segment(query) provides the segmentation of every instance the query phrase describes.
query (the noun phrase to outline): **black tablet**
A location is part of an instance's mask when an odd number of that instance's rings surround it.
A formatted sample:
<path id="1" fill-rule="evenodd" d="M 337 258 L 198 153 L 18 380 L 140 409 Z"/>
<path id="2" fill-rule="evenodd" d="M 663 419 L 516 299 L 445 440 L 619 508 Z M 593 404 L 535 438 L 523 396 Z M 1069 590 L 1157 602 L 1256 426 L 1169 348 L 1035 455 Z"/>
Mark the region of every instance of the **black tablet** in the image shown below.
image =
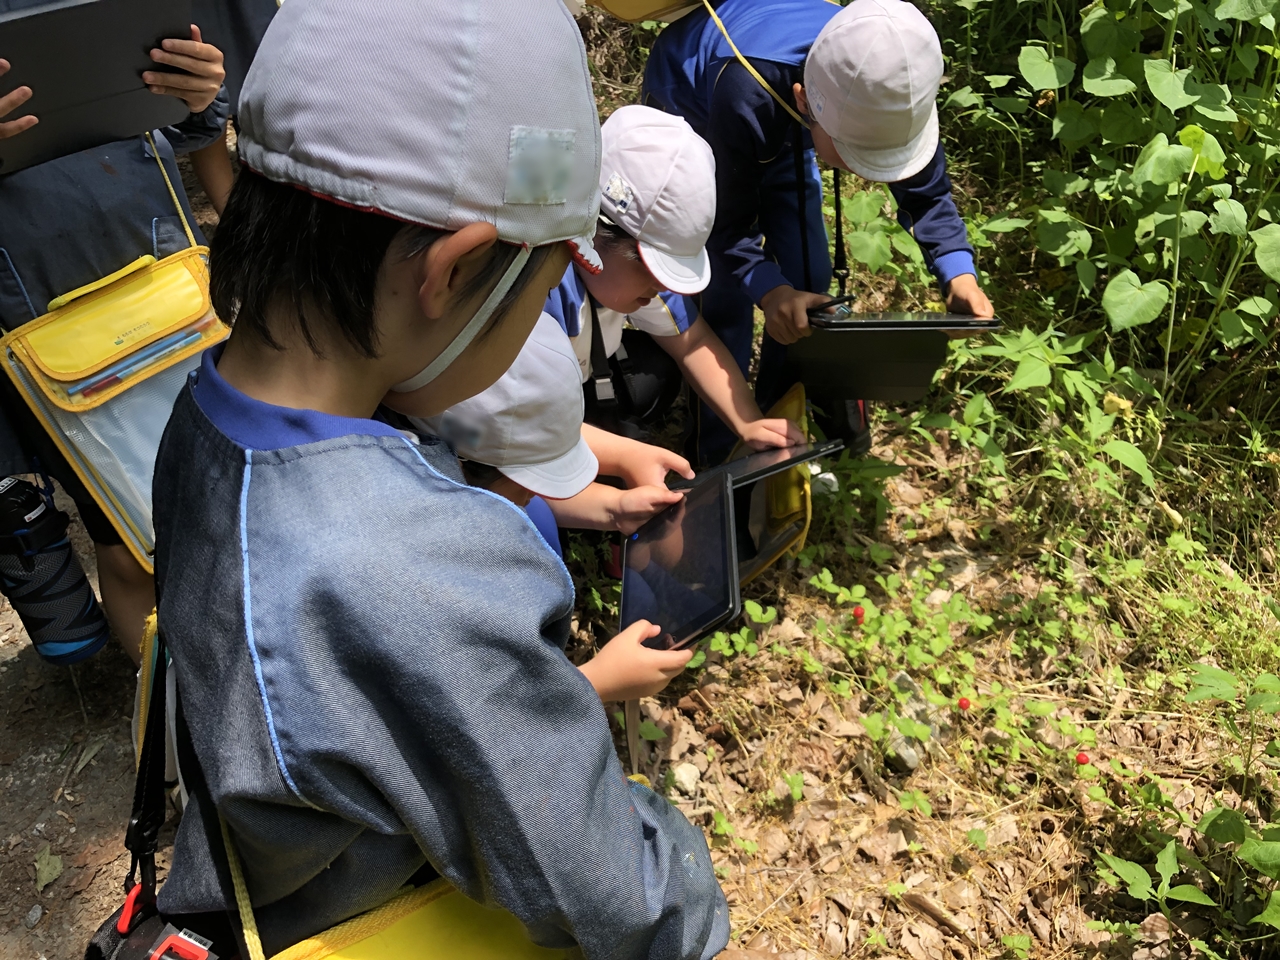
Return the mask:
<path id="1" fill-rule="evenodd" d="M 807 394 L 819 406 L 850 399 L 890 402 L 912 402 L 924 396 L 931 387 L 934 375 L 947 357 L 949 337 L 942 329 L 926 326 L 889 329 L 859 325 L 832 329 L 815 325 L 811 334 L 787 347 L 790 374 L 805 384 Z"/>
<path id="2" fill-rule="evenodd" d="M 1002 329 L 1002 321 L 998 318 L 980 318 L 965 314 L 927 312 L 896 312 L 852 313 L 847 310 L 847 301 L 852 298 L 845 297 L 830 301 L 808 311 L 811 327 L 835 330 L 934 330 L 946 332 L 986 332 Z M 836 307 L 835 312 L 826 312 L 828 307 Z"/>
<path id="3" fill-rule="evenodd" d="M 146 70 L 173 70 L 151 60 L 148 52 L 166 38 L 189 38 L 192 0 L 61 0 L 0 15 L 0 57 L 9 61 L 12 69 L 0 79 L 0 97 L 23 85 L 32 89 L 32 97 L 7 119 L 33 114 L 40 119 L 35 127 L 0 142 L 0 176 L 56 158 L 182 121 L 190 113 L 184 100 L 150 93 L 140 76 Z"/>
<path id="4" fill-rule="evenodd" d="M 709 630 L 737 616 L 741 608 L 735 547 L 732 487 L 728 474 L 718 470 L 688 489 L 683 500 L 665 509 L 624 541 L 621 604 L 621 629 L 643 619 L 661 626 L 662 633 L 644 643 L 656 649 L 676 649 L 688 646 Z"/>
<path id="5" fill-rule="evenodd" d="M 692 480 L 680 479 L 670 484 L 671 489 L 686 489 L 700 482 L 712 472 L 727 472 L 734 490 L 783 471 L 793 466 L 822 457 L 835 455 L 844 448 L 844 442 L 838 439 L 819 443 L 808 442 L 787 447 L 769 449 L 752 453 L 725 463 L 699 475 Z"/>

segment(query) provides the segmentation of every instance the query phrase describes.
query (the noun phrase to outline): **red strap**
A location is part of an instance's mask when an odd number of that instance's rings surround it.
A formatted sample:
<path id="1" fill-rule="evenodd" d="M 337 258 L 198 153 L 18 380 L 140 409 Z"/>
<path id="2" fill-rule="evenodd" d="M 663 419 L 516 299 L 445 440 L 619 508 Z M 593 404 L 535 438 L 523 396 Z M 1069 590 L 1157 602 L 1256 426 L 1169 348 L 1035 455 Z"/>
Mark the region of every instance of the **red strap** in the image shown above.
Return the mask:
<path id="1" fill-rule="evenodd" d="M 139 911 L 138 899 L 144 886 L 140 883 L 136 883 L 128 893 L 117 924 L 117 932 L 123 936 L 128 936 L 134 919 Z"/>
<path id="2" fill-rule="evenodd" d="M 209 953 L 207 949 L 177 934 L 172 934 L 164 940 L 150 956 L 149 960 L 163 960 L 169 952 L 182 960 L 207 960 Z"/>

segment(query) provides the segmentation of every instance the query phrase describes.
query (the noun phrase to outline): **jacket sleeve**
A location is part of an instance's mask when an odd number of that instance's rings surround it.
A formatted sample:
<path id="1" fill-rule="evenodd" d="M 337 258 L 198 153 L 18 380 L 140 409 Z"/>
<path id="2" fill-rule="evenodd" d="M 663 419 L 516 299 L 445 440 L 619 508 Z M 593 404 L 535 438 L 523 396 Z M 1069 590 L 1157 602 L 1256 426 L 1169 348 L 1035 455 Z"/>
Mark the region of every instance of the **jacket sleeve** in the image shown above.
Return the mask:
<path id="1" fill-rule="evenodd" d="M 230 105 L 227 91 L 225 85 L 219 91 L 213 102 L 203 112 L 189 114 L 186 119 L 177 124 L 161 128 L 161 132 L 174 148 L 175 154 L 181 155 L 198 150 L 214 142 L 224 134 L 230 111 Z"/>
<path id="2" fill-rule="evenodd" d="M 765 293 L 781 285 L 790 285 L 777 262 L 764 253 L 759 222 L 762 183 L 768 162 L 774 159 L 787 143 L 793 121 L 762 86 L 736 61 L 728 63 L 718 76 L 712 98 L 707 136 L 716 159 L 717 213 L 709 244 L 713 274 L 732 275 L 758 305 Z M 775 90 L 785 97 L 790 87 L 789 78 L 778 64 L 752 62 Z"/>
<path id="3" fill-rule="evenodd" d="M 377 691 L 368 701 L 370 740 L 385 725 L 385 746 L 342 758 L 341 767 L 359 766 L 384 799 L 368 809 L 343 811 L 354 820 L 378 822 L 377 805 L 389 803 L 436 869 L 472 899 L 512 911 L 539 945 L 566 948 L 576 943 L 588 960 L 713 957 L 729 939 L 728 913 L 702 832 L 664 799 L 626 779 L 616 754 L 606 713 L 591 685 L 562 652 L 572 608 L 572 581 L 521 510 L 487 492 L 460 488 L 446 530 L 439 519 L 396 544 L 379 544 L 377 599 L 350 582 L 341 585 L 346 595 L 364 594 L 362 609 L 344 612 L 330 627 L 340 674 L 352 679 L 352 698 Z M 311 756 L 298 786 L 309 802 L 328 809 L 352 804 L 343 773 L 326 776 L 327 757 Z"/>
<path id="4" fill-rule="evenodd" d="M 964 274 L 976 274 L 973 249 L 968 242 L 966 229 L 952 198 L 952 185 L 947 172 L 943 148 L 940 142 L 933 158 L 925 168 L 909 179 L 888 185 L 898 205 L 898 221 L 918 242 L 926 263 L 944 289 L 954 277 Z"/>

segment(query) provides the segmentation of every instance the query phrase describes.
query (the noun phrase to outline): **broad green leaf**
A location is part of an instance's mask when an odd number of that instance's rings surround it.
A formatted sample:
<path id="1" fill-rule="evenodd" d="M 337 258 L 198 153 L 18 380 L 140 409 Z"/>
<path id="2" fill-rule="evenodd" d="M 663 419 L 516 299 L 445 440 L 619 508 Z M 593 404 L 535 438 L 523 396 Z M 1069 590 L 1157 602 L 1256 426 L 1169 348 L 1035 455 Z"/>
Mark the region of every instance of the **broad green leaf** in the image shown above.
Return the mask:
<path id="1" fill-rule="evenodd" d="M 885 232 L 860 230 L 847 234 L 847 238 L 849 255 L 859 262 L 865 264 L 872 273 L 877 272 L 892 259 L 891 242 Z"/>
<path id="2" fill-rule="evenodd" d="M 1162 898 L 1168 890 L 1171 881 L 1178 871 L 1178 867 L 1176 851 L 1176 844 L 1175 840 L 1170 840 L 1160 852 L 1157 857 L 1156 870 L 1162 881 L 1159 888 L 1159 894 Z"/>
<path id="3" fill-rule="evenodd" d="M 1188 884 L 1180 884 L 1169 889 L 1165 897 L 1168 900 L 1193 903 L 1209 906 L 1216 906 L 1216 902 L 1194 885 Z"/>
<path id="4" fill-rule="evenodd" d="M 884 195 L 878 190 L 864 190 L 856 193 L 844 200 L 843 207 L 845 217 L 852 222 L 860 225 L 876 220 L 880 217 L 885 201 Z"/>
<path id="5" fill-rule="evenodd" d="M 980 227 L 984 233 L 1008 233 L 1028 226 L 1031 222 L 1030 220 L 1007 216 L 999 216 L 989 220 Z"/>
<path id="6" fill-rule="evenodd" d="M 1239 310 L 1256 317 L 1267 318 L 1272 314 L 1275 305 L 1265 297 L 1253 296 L 1244 299 L 1237 305 Z"/>
<path id="7" fill-rule="evenodd" d="M 1162 103 L 1171 110 L 1182 109 L 1195 103 L 1198 98 L 1186 92 L 1186 85 L 1191 69 L 1175 70 L 1170 60 L 1160 59 L 1156 60 L 1148 59 L 1143 64 L 1145 77 L 1152 94 Z"/>
<path id="8" fill-rule="evenodd" d="M 1259 266 L 1267 276 L 1273 280 L 1280 281 L 1280 224 L 1272 223 L 1260 229 L 1252 231 L 1250 235 L 1256 244 L 1255 258 Z"/>
<path id="9" fill-rule="evenodd" d="M 1130 442 L 1118 439 L 1112 439 L 1103 446 L 1102 452 L 1116 460 L 1139 475 L 1145 485 L 1151 488 L 1154 484 L 1154 479 L 1145 456 L 1139 449 Z"/>
<path id="10" fill-rule="evenodd" d="M 1236 112 L 1228 105 L 1232 98 L 1229 88 L 1223 84 L 1199 83 L 1192 80 L 1187 85 L 1187 93 L 1199 97 L 1194 107 L 1196 112 L 1211 119 L 1233 124 L 1238 118 Z"/>
<path id="11" fill-rule="evenodd" d="M 1026 113 L 1029 108 L 1028 101 L 1024 98 L 1008 97 L 994 97 L 989 100 L 989 104 L 994 107 L 1012 114 L 1019 115 Z"/>
<path id="12" fill-rule="evenodd" d="M 1210 232 L 1214 234 L 1226 234 L 1234 236 L 1245 236 L 1248 217 L 1247 213 L 1243 205 L 1234 199 L 1224 199 L 1215 201 L 1214 206 L 1215 213 L 1209 216 Z"/>
<path id="13" fill-rule="evenodd" d="M 1081 22 L 1081 36 L 1086 50 L 1092 59 L 1114 57 L 1127 51 L 1130 39 L 1113 12 L 1104 5 L 1098 5 L 1088 12 Z"/>
<path id="14" fill-rule="evenodd" d="M 1007 85 L 1010 81 L 1015 78 L 1011 75 L 986 75 L 984 78 L 992 89 L 1000 89 Z"/>
<path id="15" fill-rule="evenodd" d="M 1245 699 L 1245 709 L 1273 715 L 1280 710 L 1280 694 L 1262 691 L 1251 694 Z"/>
<path id="16" fill-rule="evenodd" d="M 1276 5 L 1275 0 L 1223 0 L 1214 11 L 1214 16 L 1219 19 L 1257 20 L 1275 11 Z"/>
<path id="17" fill-rule="evenodd" d="M 50 843 L 44 843 L 38 852 L 34 863 L 36 888 L 38 892 L 56 880 L 63 873 L 63 862 L 60 856 L 51 854 L 51 847 Z"/>
<path id="18" fill-rule="evenodd" d="M 1150 877 L 1145 868 L 1133 862 L 1108 854 L 1102 853 L 1098 854 L 1111 870 L 1125 882 L 1129 895 L 1139 900 L 1146 900 L 1153 899 L 1154 892 L 1151 884 Z"/>
<path id="19" fill-rule="evenodd" d="M 1021 49 L 1018 60 L 1019 71 L 1030 86 L 1037 90 L 1057 89 L 1069 83 L 1074 73 L 1075 65 L 1072 61 L 1059 57 L 1050 58 L 1048 52 L 1042 47 L 1028 45 Z"/>
<path id="20" fill-rule="evenodd" d="M 1115 60 L 1110 57 L 1095 57 L 1086 64 L 1082 73 L 1082 84 L 1085 91 L 1096 96 L 1112 97 L 1125 95 L 1137 91 L 1137 85 L 1128 77 L 1119 71 Z"/>
<path id="21" fill-rule="evenodd" d="M 1049 363 L 1041 357 L 1025 357 L 1019 364 L 1013 376 L 1005 387 L 1005 392 L 1047 386 L 1051 381 L 1051 371 Z"/>
<path id="22" fill-rule="evenodd" d="M 1205 814 L 1195 828 L 1205 836 L 1220 843 L 1244 843 L 1246 822 L 1237 811 L 1226 807 L 1216 807 Z"/>
<path id="23" fill-rule="evenodd" d="M 1214 699 L 1226 701 L 1237 700 L 1239 681 L 1236 676 L 1220 668 L 1201 663 L 1192 664 L 1195 674 L 1194 681 L 1196 685 L 1185 697 L 1187 702 L 1197 702 L 1208 699 Z"/>
<path id="24" fill-rule="evenodd" d="M 1271 673 L 1264 673 L 1255 678 L 1253 685 L 1255 690 L 1276 693 L 1280 693 L 1280 678 Z"/>
<path id="25" fill-rule="evenodd" d="M 1261 873 L 1274 880 L 1280 878 L 1280 842 L 1274 841 L 1261 841 L 1250 838 L 1243 842 L 1236 853 L 1239 858 L 1252 866 Z"/>
<path id="26" fill-rule="evenodd" d="M 1250 919 L 1250 923 L 1265 923 L 1274 927 L 1280 930 L 1280 898 L 1274 890 L 1270 896 L 1266 907 L 1263 912 Z"/>
<path id="27" fill-rule="evenodd" d="M 1124 270 L 1109 281 L 1103 295 L 1102 302 L 1104 310 L 1110 320 L 1113 332 L 1150 323 L 1160 315 L 1169 298 L 1169 289 L 1156 280 L 1143 284 L 1138 276 L 1130 270 Z"/>
<path id="28" fill-rule="evenodd" d="M 1065 258 L 1077 253 L 1088 254 L 1092 245 L 1092 236 L 1087 226 L 1063 210 L 1051 208 L 1044 208 L 1039 211 L 1040 221 L 1037 230 L 1038 244 L 1041 250 L 1060 258 Z"/>
<path id="29" fill-rule="evenodd" d="M 1180 181 L 1190 173 L 1194 158 L 1193 149 L 1183 145 L 1170 145 L 1165 134 L 1159 133 L 1143 148 L 1135 164 L 1132 174 L 1133 181 L 1140 184 L 1148 182 L 1163 185 Z"/>
<path id="30" fill-rule="evenodd" d="M 1217 139 L 1197 125 L 1191 124 L 1183 127 L 1178 136 L 1181 143 L 1197 154 L 1195 161 L 1195 169 L 1197 173 L 1206 173 L 1215 179 L 1221 179 L 1225 174 L 1226 155 Z"/>
<path id="31" fill-rule="evenodd" d="M 1078 102 L 1071 100 L 1062 100 L 1058 104 L 1053 123 L 1053 137 L 1069 143 L 1082 143 L 1092 138 L 1097 131 L 1097 127 Z"/>
<path id="32" fill-rule="evenodd" d="M 658 741 L 666 738 L 666 733 L 650 720 L 646 719 L 641 722 L 637 732 L 641 738 L 651 741 Z"/>
<path id="33" fill-rule="evenodd" d="M 987 848 L 988 840 L 986 832 L 978 827 L 967 831 L 966 838 L 974 847 L 980 851 L 985 851 Z"/>
<path id="34" fill-rule="evenodd" d="M 1142 136 L 1144 127 L 1144 117 L 1127 103 L 1115 102 L 1106 105 L 1101 112 L 1100 131 L 1104 140 L 1111 143 L 1122 144 L 1133 144 Z"/>

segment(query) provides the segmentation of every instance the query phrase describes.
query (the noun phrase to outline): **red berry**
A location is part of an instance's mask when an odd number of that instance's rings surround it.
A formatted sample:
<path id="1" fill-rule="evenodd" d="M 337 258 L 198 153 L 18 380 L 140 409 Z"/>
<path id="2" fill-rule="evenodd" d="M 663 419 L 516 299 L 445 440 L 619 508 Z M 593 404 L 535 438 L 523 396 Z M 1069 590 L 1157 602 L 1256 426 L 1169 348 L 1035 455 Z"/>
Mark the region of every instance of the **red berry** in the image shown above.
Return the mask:
<path id="1" fill-rule="evenodd" d="M 971 706 L 971 702 L 967 697 L 962 697 L 957 701 L 958 708 L 962 711 L 968 711 Z"/>
<path id="2" fill-rule="evenodd" d="M 1076 756 L 1076 762 L 1080 765 L 1085 765 L 1089 763 L 1090 759 L 1087 753 L 1083 752 L 1079 752 Z"/>
<path id="3" fill-rule="evenodd" d="M 852 612 L 854 617 L 859 620 L 863 619 L 865 615 L 865 609 L 860 605 L 854 607 Z"/>

